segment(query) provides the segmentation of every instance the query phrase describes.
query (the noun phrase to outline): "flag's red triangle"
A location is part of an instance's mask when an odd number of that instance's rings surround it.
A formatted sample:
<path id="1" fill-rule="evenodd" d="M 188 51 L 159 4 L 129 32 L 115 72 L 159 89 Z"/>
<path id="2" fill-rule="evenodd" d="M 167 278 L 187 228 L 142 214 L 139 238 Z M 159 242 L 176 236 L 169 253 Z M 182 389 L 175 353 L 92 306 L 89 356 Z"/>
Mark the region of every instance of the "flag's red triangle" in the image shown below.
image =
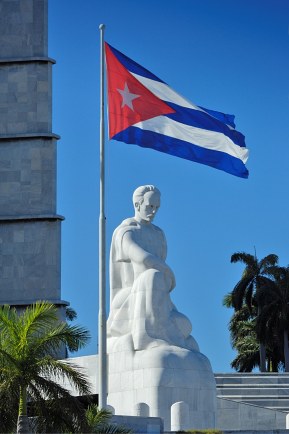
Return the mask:
<path id="1" fill-rule="evenodd" d="M 121 131 L 139 122 L 158 116 L 175 112 L 170 106 L 157 97 L 135 78 L 121 63 L 112 52 L 107 44 L 105 43 L 107 71 L 109 122 L 109 137 L 111 138 Z"/>

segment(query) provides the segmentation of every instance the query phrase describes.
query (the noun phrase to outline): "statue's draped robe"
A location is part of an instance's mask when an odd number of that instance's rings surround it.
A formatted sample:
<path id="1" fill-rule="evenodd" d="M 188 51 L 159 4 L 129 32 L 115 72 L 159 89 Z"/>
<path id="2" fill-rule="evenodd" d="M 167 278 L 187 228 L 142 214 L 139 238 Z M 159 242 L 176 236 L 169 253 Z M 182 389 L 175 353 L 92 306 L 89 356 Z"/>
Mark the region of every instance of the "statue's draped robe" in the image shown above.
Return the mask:
<path id="1" fill-rule="evenodd" d="M 129 347 L 133 350 L 142 350 L 152 346 L 167 345 L 172 345 L 193 350 L 198 350 L 197 344 L 191 335 L 191 324 L 187 317 L 177 311 L 170 298 L 170 284 L 166 275 L 157 269 L 152 262 L 150 266 L 143 265 L 143 272 L 136 277 L 133 264 L 123 242 L 125 234 L 129 232 L 136 244 L 151 255 L 165 262 L 167 251 L 166 240 L 163 231 L 153 224 L 145 225 L 138 223 L 133 217 L 123 221 L 113 234 L 110 258 L 110 312 L 108 320 L 108 341 L 109 351 L 113 351 L 114 345 Z"/>

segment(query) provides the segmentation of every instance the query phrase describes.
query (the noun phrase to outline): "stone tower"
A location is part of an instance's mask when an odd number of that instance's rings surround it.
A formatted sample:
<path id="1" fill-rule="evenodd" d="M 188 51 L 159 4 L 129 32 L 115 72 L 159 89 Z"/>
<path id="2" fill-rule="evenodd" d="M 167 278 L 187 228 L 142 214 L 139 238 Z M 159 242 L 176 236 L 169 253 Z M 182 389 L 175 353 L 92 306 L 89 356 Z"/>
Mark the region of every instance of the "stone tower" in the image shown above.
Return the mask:
<path id="1" fill-rule="evenodd" d="M 48 9 L 47 0 L 0 0 L 0 304 L 9 304 L 20 309 L 38 300 L 48 300 L 58 306 L 62 317 L 65 312 L 65 307 L 68 303 L 61 300 L 61 222 L 63 218 L 56 213 L 56 149 L 58 136 L 52 132 L 52 67 L 55 62 L 48 55 L 47 31 L 48 23 Z"/>

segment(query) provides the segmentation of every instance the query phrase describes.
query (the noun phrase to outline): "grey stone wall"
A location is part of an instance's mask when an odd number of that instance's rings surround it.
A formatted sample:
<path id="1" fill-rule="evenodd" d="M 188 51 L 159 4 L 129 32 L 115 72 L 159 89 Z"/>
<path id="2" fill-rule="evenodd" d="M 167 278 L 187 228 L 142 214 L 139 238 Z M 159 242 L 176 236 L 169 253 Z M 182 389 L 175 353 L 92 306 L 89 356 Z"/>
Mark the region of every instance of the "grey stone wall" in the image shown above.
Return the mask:
<path id="1" fill-rule="evenodd" d="M 289 413 L 289 373 L 265 372 L 267 373 L 216 373 L 215 375 L 218 397 L 234 401 L 240 401 L 257 406 L 264 407 L 269 409 L 281 411 Z"/>
<path id="2" fill-rule="evenodd" d="M 56 141 L 53 139 L 37 138 L 28 138 L 15 141 L 11 140 L 0 141 L 0 218 L 4 216 L 55 214 L 56 210 Z"/>
<path id="3" fill-rule="evenodd" d="M 52 124 L 52 106 L 51 84 L 52 64 L 50 61 L 29 61 L 25 62 L 21 61 L 7 62 L 0 59 L 0 135 L 14 134 L 51 132 Z"/>
<path id="4" fill-rule="evenodd" d="M 47 56 L 47 29 L 48 25 L 47 14 L 47 0 L 0 0 L 0 47 L 2 58 L 38 56 Z"/>
<path id="5" fill-rule="evenodd" d="M 54 61 L 47 57 L 48 52 L 47 47 L 48 5 L 47 0 L 0 0 L 0 304 L 15 305 L 20 310 L 26 305 L 39 300 L 47 300 L 59 305 L 61 312 L 67 303 L 61 301 L 61 217 L 56 214 L 56 158 L 57 136 L 52 133 L 52 68 Z"/>
<path id="6" fill-rule="evenodd" d="M 236 430 L 237 428 L 240 430 L 247 430 L 251 432 L 255 430 L 284 429 L 286 428 L 286 417 L 287 413 L 285 412 L 274 410 L 254 405 L 221 398 L 217 398 L 217 415 L 216 428 L 224 430 Z"/>
<path id="7" fill-rule="evenodd" d="M 10 304 L 22 304 L 24 301 L 28 303 L 40 298 L 46 299 L 51 301 L 60 299 L 60 279 L 61 275 L 60 270 L 60 221 L 50 221 L 46 220 L 18 221 L 11 221 L 1 222 L 0 229 L 0 268 L 1 278 L 0 303 L 5 303 L 9 299 Z"/>
<path id="8" fill-rule="evenodd" d="M 263 430 L 254 430 L 248 429 L 250 430 L 224 430 L 223 429 L 222 434 L 288 434 L 288 430 L 284 429 Z M 169 432 L 165 432 L 162 434 L 178 434 L 178 432 L 174 432 L 173 431 Z"/>
<path id="9" fill-rule="evenodd" d="M 133 433 L 138 434 L 159 434 L 163 433 L 163 419 L 156 417 L 150 417 L 130 416 L 126 416 L 114 415 L 111 420 L 112 423 L 132 429 Z"/>

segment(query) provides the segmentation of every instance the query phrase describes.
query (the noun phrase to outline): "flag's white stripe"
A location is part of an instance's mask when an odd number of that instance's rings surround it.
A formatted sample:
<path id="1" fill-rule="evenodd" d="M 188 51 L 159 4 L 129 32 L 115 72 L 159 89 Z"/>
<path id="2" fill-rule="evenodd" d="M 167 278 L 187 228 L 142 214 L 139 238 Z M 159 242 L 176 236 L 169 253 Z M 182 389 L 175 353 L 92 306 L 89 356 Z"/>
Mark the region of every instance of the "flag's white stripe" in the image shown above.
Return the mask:
<path id="1" fill-rule="evenodd" d="M 161 134 L 200 146 L 200 147 L 223 152 L 239 159 L 245 164 L 248 158 L 248 149 L 237 145 L 229 138 L 222 133 L 202 129 L 183 124 L 173 120 L 165 116 L 159 116 L 151 119 L 134 124 L 133 126 L 136 127 Z"/>
<path id="2" fill-rule="evenodd" d="M 182 106 L 186 108 L 197 110 L 205 113 L 210 116 L 214 117 L 198 106 L 194 104 L 187 99 L 183 97 L 167 85 L 168 84 L 144 77 L 134 73 L 130 73 L 139 81 L 149 90 L 155 95 L 159 98 L 164 101 L 173 103 Z M 229 129 L 233 130 L 234 128 L 226 123 Z"/>
<path id="3" fill-rule="evenodd" d="M 159 98 L 164 101 L 169 102 L 188 108 L 204 112 L 206 112 L 199 107 L 183 97 L 172 89 L 167 84 L 144 77 L 134 73 L 131 74 L 154 94 Z"/>

